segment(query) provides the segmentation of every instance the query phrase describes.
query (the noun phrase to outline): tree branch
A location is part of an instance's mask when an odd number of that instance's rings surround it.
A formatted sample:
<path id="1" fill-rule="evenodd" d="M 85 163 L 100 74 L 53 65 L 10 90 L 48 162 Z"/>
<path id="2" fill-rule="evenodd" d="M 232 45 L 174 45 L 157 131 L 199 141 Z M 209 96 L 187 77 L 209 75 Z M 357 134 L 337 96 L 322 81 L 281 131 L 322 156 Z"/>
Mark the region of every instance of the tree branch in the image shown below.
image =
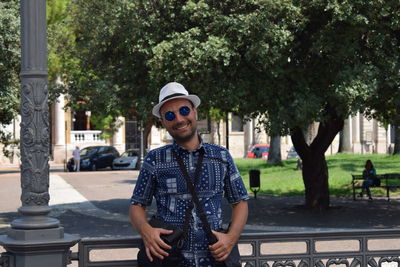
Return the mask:
<path id="1" fill-rule="evenodd" d="M 296 151 L 302 159 L 307 156 L 310 152 L 310 148 L 307 144 L 304 137 L 303 133 L 300 127 L 296 127 L 291 130 L 291 138 Z"/>
<path id="2" fill-rule="evenodd" d="M 344 119 L 339 117 L 335 109 L 328 107 L 326 109 L 329 115 L 327 120 L 320 123 L 317 135 L 313 141 L 310 146 L 311 150 L 315 150 L 318 153 L 324 153 L 329 147 L 337 134 L 342 130 L 344 123 Z"/>

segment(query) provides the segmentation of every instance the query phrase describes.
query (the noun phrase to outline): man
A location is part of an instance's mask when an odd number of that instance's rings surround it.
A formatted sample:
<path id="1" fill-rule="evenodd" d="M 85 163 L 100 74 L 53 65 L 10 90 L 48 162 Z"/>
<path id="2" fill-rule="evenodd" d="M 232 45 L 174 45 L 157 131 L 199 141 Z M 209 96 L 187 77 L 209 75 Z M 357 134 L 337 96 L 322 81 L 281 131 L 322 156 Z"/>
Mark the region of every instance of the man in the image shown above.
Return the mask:
<path id="1" fill-rule="evenodd" d="M 154 195 L 157 206 L 157 219 L 182 228 L 184 221 L 186 210 L 190 205 L 192 198 L 176 159 L 175 152 L 180 155 L 191 177 L 193 177 L 201 149 L 205 152 L 200 177 L 195 186 L 199 198 L 207 217 L 211 229 L 216 230 L 222 227 L 222 218 L 221 203 L 223 194 L 232 205 L 232 215 L 230 227 L 228 233 L 213 232 L 219 241 L 213 245 L 209 244 L 196 208 L 193 208 L 188 232 L 186 236 L 182 250 L 184 259 L 180 266 L 214 266 L 216 261 L 224 261 L 228 256 L 238 240 L 247 220 L 248 212 L 247 200 L 248 196 L 241 177 L 229 153 L 225 148 L 215 145 L 203 143 L 197 131 L 197 109 L 201 101 L 196 95 L 190 95 L 182 85 L 171 81 L 160 90 L 159 103 L 153 107 L 152 113 L 161 120 L 162 124 L 173 138 L 175 143 L 150 151 L 146 157 L 143 164 L 131 199 L 130 218 L 133 225 L 142 236 L 148 259 L 153 262 L 155 256 L 161 259 L 169 255 L 164 249 L 171 249 L 160 237 L 161 234 L 171 234 L 172 231 L 164 229 L 151 227 L 146 218 L 146 207 L 150 205 Z"/>
<path id="2" fill-rule="evenodd" d="M 78 146 L 77 145 L 74 151 L 73 149 L 73 154 L 72 152 L 74 163 L 74 171 L 79 172 L 80 170 L 80 150 Z"/>

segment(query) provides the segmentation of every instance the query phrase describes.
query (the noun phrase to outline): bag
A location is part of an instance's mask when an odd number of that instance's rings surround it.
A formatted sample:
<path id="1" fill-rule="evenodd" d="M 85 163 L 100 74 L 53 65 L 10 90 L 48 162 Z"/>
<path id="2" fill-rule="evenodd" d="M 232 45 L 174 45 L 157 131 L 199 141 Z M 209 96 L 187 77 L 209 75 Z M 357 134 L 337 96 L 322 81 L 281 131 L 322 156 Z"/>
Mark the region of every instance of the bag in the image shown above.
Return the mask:
<path id="1" fill-rule="evenodd" d="M 170 250 L 166 250 L 170 255 L 162 260 L 157 257 L 153 256 L 153 263 L 147 258 L 145 247 L 143 241 L 140 247 L 137 257 L 137 262 L 139 267 L 176 267 L 183 259 L 181 252 L 182 244 L 183 246 L 184 232 L 182 229 L 153 217 L 149 222 L 150 226 L 157 228 L 161 228 L 169 230 L 173 230 L 173 233 L 168 235 L 161 235 L 161 239 L 166 243 L 172 247 Z"/>
<path id="2" fill-rule="evenodd" d="M 217 262 L 216 260 L 215 265 L 217 267 L 225 267 L 223 266 L 230 267 L 240 267 L 242 266 L 240 262 L 240 255 L 238 247 L 238 246 L 237 242 L 233 248 L 232 248 L 231 252 L 228 257 L 223 261 L 225 262 Z M 228 233 L 228 230 L 220 230 L 218 232 Z M 228 228 L 229 230 L 229 227 Z"/>
<path id="3" fill-rule="evenodd" d="M 215 264 L 216 267 L 240 267 L 242 266 L 240 262 L 240 255 L 238 247 L 238 244 L 236 244 L 233 248 L 231 252 L 227 258 L 222 262 L 220 262 L 216 261 Z"/>
<path id="4" fill-rule="evenodd" d="M 373 178 L 372 185 L 373 186 L 380 186 L 381 184 L 381 180 L 378 178 Z"/>

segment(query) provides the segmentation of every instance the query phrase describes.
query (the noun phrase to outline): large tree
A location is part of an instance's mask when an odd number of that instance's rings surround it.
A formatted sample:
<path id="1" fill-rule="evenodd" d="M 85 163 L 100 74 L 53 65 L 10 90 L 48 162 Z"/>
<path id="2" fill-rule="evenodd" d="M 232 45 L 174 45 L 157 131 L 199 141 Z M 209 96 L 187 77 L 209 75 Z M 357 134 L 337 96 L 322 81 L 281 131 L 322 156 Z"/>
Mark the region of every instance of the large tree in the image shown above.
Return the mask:
<path id="1" fill-rule="evenodd" d="M 325 153 L 333 140 L 343 127 L 344 119 L 358 110 L 364 110 L 368 96 L 373 92 L 373 86 L 367 82 L 366 75 L 370 74 L 368 66 L 363 57 L 366 44 L 365 36 L 368 32 L 368 22 L 366 18 L 369 7 L 368 1 L 344 1 L 340 3 L 333 1 L 307 1 L 295 2 L 300 11 L 303 23 L 296 29 L 290 33 L 292 38 L 286 60 L 282 57 L 282 65 L 278 69 L 272 66 L 270 72 L 275 73 L 274 77 L 265 79 L 261 78 L 257 83 L 271 85 L 264 89 L 262 94 L 252 90 L 249 96 L 256 95 L 252 100 L 262 99 L 263 107 L 258 111 L 267 113 L 271 121 L 281 122 L 281 126 L 276 129 L 271 128 L 272 131 L 280 130 L 291 134 L 294 145 L 303 162 L 303 179 L 305 187 L 305 203 L 307 207 L 321 209 L 329 207 L 329 180 L 328 169 L 325 158 Z M 308 125 L 315 122 L 319 123 L 317 134 L 311 142 L 307 142 L 305 135 Z M 260 64 L 256 64 L 262 73 L 269 71 Z M 267 59 L 260 59 L 261 64 Z"/>

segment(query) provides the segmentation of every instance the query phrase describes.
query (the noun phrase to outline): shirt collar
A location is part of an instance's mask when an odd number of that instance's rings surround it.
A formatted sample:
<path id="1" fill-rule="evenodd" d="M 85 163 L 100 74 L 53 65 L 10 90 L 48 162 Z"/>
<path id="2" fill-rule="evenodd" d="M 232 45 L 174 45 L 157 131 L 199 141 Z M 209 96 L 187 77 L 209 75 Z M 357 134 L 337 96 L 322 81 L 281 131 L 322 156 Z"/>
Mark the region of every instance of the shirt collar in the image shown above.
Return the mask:
<path id="1" fill-rule="evenodd" d="M 174 150 L 179 153 L 188 153 L 190 152 L 186 149 L 178 145 L 174 139 L 173 146 Z M 199 140 L 199 144 L 200 143 L 198 148 L 197 148 L 193 151 L 192 151 L 193 153 L 198 152 L 203 149 L 204 151 L 204 144 L 202 139 L 200 135 L 198 135 Z"/>

